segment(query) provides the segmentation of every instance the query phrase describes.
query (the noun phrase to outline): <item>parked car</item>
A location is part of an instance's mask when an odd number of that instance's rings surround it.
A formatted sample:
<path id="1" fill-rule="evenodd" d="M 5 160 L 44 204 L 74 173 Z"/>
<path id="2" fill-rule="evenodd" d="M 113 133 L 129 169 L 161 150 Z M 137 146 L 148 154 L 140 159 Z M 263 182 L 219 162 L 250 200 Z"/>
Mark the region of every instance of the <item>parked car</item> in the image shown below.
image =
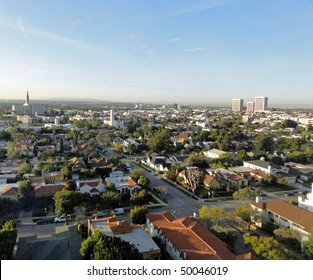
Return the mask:
<path id="1" fill-rule="evenodd" d="M 36 221 L 37 225 L 45 224 L 49 224 L 54 222 L 54 218 L 42 218 L 44 219 L 40 219 Z"/>
<path id="2" fill-rule="evenodd" d="M 124 214 L 124 208 L 116 208 L 114 209 L 110 212 L 114 215 L 119 215 Z"/>
<path id="3" fill-rule="evenodd" d="M 66 220 L 66 219 L 70 221 L 71 219 L 71 215 L 67 214 L 69 215 L 62 215 L 58 217 L 55 217 L 54 220 L 55 223 L 61 222 L 65 222 Z"/>
<path id="4" fill-rule="evenodd" d="M 103 212 L 100 211 L 95 214 L 95 218 L 101 218 L 105 216 Z"/>

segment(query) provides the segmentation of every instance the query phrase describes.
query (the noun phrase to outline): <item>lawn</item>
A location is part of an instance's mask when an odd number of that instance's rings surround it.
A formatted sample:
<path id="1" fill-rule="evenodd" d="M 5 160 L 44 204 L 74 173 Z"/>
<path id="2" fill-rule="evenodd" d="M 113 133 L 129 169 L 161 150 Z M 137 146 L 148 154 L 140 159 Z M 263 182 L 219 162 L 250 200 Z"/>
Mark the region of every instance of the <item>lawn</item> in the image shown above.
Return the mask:
<path id="1" fill-rule="evenodd" d="M 261 191 L 270 192 L 270 193 L 275 192 L 280 192 L 293 190 L 295 189 L 291 187 L 286 185 L 272 185 L 268 186 L 261 186 L 260 189 Z"/>

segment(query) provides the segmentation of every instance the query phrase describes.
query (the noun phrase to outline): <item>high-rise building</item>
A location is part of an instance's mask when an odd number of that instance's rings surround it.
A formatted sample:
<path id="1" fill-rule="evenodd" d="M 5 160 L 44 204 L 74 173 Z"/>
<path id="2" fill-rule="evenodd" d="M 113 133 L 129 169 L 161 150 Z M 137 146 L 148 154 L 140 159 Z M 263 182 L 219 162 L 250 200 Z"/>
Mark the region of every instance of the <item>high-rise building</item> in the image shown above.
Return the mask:
<path id="1" fill-rule="evenodd" d="M 30 115 L 28 116 L 40 115 L 44 113 L 45 111 L 45 105 L 39 103 L 31 104 L 30 101 L 29 93 L 27 92 L 26 96 L 25 103 L 21 104 L 16 104 L 12 105 L 12 110 L 15 114 L 20 115 Z"/>
<path id="2" fill-rule="evenodd" d="M 243 99 L 232 99 L 232 111 L 235 112 L 241 112 L 243 109 Z"/>
<path id="3" fill-rule="evenodd" d="M 268 97 L 258 96 L 259 97 L 255 97 L 255 107 L 254 111 L 257 112 L 263 112 L 267 110 L 268 102 Z"/>
<path id="4" fill-rule="evenodd" d="M 114 111 L 112 108 L 110 111 L 110 125 L 113 126 L 114 126 L 115 117 L 114 112 Z"/>
<path id="5" fill-rule="evenodd" d="M 247 102 L 246 111 L 248 113 L 253 113 L 254 111 L 254 102 L 253 101 L 249 101 Z"/>

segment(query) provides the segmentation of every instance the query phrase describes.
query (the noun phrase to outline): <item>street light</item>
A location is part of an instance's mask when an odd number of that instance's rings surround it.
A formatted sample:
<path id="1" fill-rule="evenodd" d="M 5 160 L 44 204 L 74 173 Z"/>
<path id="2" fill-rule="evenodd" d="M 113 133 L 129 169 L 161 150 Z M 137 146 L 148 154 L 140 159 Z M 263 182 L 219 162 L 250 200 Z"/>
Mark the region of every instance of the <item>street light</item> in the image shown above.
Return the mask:
<path id="1" fill-rule="evenodd" d="M 45 219 L 47 215 L 47 208 L 44 208 L 45 215 Z"/>

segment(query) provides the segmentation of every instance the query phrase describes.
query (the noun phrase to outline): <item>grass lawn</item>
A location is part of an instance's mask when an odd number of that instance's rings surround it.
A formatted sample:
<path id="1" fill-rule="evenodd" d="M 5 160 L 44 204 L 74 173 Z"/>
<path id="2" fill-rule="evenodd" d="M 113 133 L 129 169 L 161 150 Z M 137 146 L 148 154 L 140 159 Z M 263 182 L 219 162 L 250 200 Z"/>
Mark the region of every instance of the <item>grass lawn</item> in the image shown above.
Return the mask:
<path id="1" fill-rule="evenodd" d="M 269 185 L 271 186 L 261 186 L 260 188 L 261 192 L 262 190 L 268 192 L 280 192 L 293 190 L 295 189 L 291 187 L 286 185 L 271 185 L 273 186 Z"/>

